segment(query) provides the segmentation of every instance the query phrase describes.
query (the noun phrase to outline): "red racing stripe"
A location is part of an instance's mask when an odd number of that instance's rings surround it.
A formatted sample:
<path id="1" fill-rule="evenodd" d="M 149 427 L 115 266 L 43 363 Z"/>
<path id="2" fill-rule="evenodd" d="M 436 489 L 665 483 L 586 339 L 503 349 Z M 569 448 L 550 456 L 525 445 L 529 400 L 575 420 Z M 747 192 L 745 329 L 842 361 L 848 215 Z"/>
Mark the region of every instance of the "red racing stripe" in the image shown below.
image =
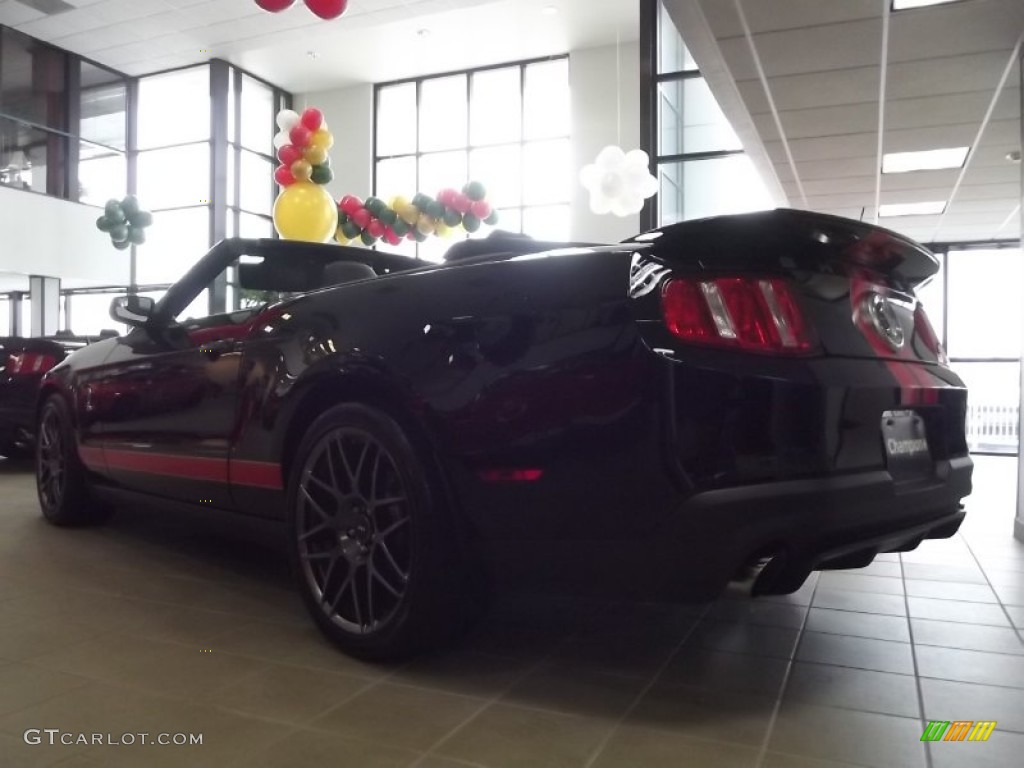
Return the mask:
<path id="1" fill-rule="evenodd" d="M 81 447 L 80 452 L 86 465 L 102 468 L 172 477 L 262 488 L 273 490 L 283 490 L 283 483 L 279 465 L 271 462 L 243 461 L 181 455 L 107 448 L 103 449 Z"/>
<path id="2" fill-rule="evenodd" d="M 280 466 L 276 463 L 253 461 L 231 460 L 229 467 L 230 475 L 230 482 L 234 485 L 241 485 L 278 490 L 284 489 Z"/>

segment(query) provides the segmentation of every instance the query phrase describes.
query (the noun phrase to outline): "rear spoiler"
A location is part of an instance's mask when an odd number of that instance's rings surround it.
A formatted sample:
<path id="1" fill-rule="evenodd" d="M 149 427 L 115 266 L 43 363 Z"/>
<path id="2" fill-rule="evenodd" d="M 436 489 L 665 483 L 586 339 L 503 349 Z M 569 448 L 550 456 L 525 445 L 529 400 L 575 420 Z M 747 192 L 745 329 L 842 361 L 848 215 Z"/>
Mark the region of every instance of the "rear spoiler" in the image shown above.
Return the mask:
<path id="1" fill-rule="evenodd" d="M 660 228 L 626 241 L 653 243 L 651 258 L 673 266 L 688 266 L 702 270 L 745 270 L 833 272 L 846 275 L 853 270 L 883 275 L 911 286 L 919 284 L 936 274 L 939 268 L 939 261 L 927 248 L 893 231 L 865 223 L 831 215 L 791 209 L 777 209 L 772 211 L 698 219 Z"/>

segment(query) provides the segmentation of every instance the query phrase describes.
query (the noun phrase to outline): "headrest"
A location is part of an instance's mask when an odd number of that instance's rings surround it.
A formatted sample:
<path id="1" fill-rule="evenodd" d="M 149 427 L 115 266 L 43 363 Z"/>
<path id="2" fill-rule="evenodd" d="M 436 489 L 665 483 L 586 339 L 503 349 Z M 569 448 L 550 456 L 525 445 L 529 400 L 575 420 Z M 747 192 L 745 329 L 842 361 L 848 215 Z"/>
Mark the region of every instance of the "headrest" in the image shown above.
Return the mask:
<path id="1" fill-rule="evenodd" d="M 323 283 L 325 287 L 376 277 L 376 272 L 369 265 L 358 262 L 346 261 L 335 261 L 325 266 L 323 272 Z"/>

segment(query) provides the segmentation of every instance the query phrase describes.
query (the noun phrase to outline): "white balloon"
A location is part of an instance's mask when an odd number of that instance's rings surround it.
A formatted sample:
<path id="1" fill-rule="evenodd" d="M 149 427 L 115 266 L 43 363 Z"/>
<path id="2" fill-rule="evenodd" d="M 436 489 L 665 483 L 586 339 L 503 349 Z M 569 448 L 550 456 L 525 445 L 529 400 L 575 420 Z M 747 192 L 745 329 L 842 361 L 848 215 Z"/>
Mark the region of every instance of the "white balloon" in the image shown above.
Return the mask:
<path id="1" fill-rule="evenodd" d="M 601 215 L 611 213 L 621 217 L 634 215 L 643 209 L 643 201 L 658 192 L 658 181 L 649 171 L 649 158 L 646 152 L 636 149 L 626 153 L 620 147 L 612 145 L 602 149 L 593 163 L 586 166 L 580 172 L 580 181 L 590 194 L 590 209 L 594 214 Z"/>
<path id="2" fill-rule="evenodd" d="M 273 140 L 273 146 L 278 150 L 283 146 L 291 143 L 291 139 L 288 131 L 282 130 L 276 134 Z"/>
<path id="3" fill-rule="evenodd" d="M 276 118 L 276 123 L 281 130 L 287 132 L 297 125 L 300 119 L 300 115 L 292 110 L 286 109 L 280 111 Z"/>

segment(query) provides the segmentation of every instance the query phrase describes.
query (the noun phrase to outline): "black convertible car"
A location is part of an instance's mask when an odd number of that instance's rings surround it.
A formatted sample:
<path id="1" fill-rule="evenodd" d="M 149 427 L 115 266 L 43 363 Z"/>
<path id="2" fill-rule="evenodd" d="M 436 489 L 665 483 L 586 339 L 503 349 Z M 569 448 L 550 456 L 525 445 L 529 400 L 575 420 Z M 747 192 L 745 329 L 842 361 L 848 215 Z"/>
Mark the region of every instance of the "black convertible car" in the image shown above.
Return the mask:
<path id="1" fill-rule="evenodd" d="M 65 332 L 43 338 L 0 337 L 0 456 L 11 458 L 29 454 L 32 448 L 36 411 L 36 397 L 42 376 L 69 354 L 99 339 L 118 335 L 114 330 L 97 337 L 79 336 Z"/>
<path id="2" fill-rule="evenodd" d="M 973 471 L 964 436 L 967 392 L 951 369 L 913 290 L 938 270 L 928 250 L 894 233 L 846 219 L 788 210 L 683 222 L 610 246 L 560 245 L 503 235 L 457 244 L 441 265 L 360 249 L 265 240 L 227 240 L 216 246 L 158 301 L 131 296 L 115 300 L 111 314 L 134 330 L 78 351 L 46 374 L 38 396 L 37 486 L 44 516 L 60 525 L 97 521 L 112 501 L 149 500 L 214 507 L 284 521 L 298 586 L 309 610 L 324 632 L 352 654 L 376 658 L 399 656 L 442 641 L 459 627 L 484 573 L 510 579 L 663 597 L 710 598 L 739 571 L 757 571 L 754 594 L 791 593 L 813 570 L 867 566 L 877 553 L 912 550 L 924 539 L 952 536 L 961 523 Z M 228 268 L 254 307 L 182 323 L 175 317 Z"/>

